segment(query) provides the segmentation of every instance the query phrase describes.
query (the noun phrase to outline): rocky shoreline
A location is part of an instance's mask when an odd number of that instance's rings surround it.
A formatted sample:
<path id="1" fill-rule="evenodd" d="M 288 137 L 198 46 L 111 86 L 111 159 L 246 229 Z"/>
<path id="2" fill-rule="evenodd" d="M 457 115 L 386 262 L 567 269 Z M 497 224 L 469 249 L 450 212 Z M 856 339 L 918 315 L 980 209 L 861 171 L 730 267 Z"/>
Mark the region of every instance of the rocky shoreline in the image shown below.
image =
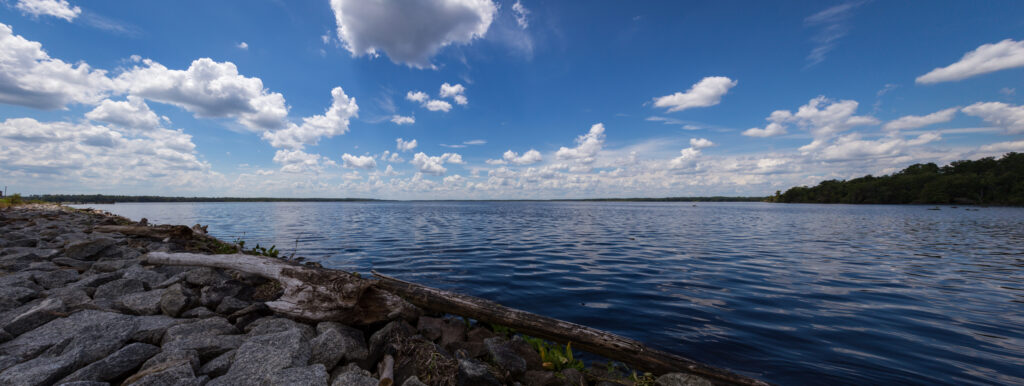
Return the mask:
<path id="1" fill-rule="evenodd" d="M 205 236 L 199 243 L 95 231 L 98 225 L 125 225 L 132 221 L 110 214 L 51 205 L 27 205 L 0 211 L 0 384 L 9 385 L 393 385 L 413 386 L 422 385 L 711 385 L 708 380 L 688 374 L 638 375 L 615 362 L 583 369 L 544 362 L 536 348 L 523 337 L 500 328 L 442 315 L 423 316 L 410 321 L 400 319 L 366 326 L 350 326 L 335 322 L 308 323 L 275 314 L 264 303 L 281 296 L 281 285 L 265 278 L 233 271 L 202 267 L 146 265 L 146 252 L 213 252 L 233 246 Z"/>

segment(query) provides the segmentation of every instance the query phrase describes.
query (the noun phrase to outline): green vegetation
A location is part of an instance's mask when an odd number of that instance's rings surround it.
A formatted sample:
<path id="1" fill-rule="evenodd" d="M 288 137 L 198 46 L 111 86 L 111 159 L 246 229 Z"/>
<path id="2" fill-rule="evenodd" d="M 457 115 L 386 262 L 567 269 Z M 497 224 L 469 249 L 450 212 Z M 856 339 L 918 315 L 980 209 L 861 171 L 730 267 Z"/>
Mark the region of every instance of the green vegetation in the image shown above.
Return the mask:
<path id="1" fill-rule="evenodd" d="M 44 202 L 33 198 L 25 199 L 19 194 L 14 194 L 6 197 L 0 198 L 0 209 L 5 209 L 14 206 L 29 204 L 42 203 Z"/>
<path id="2" fill-rule="evenodd" d="M 813 187 L 794 187 L 784 193 L 778 192 L 768 201 L 787 203 L 837 203 L 860 204 L 975 204 L 1024 206 L 1024 154 L 1011 152 L 999 158 L 987 157 L 972 161 L 968 160 L 956 161 L 942 167 L 932 163 L 912 165 L 901 171 L 890 175 L 875 177 L 870 175 L 845 181 L 835 180 L 824 181 Z"/>
<path id="3" fill-rule="evenodd" d="M 523 335 L 523 339 L 533 347 L 540 354 L 542 365 L 545 369 L 559 371 L 569 368 L 574 368 L 581 371 L 584 370 L 584 364 L 580 359 L 575 359 L 571 347 L 571 342 L 568 343 L 563 350 L 560 345 L 550 343 L 542 339 Z"/>
<path id="4" fill-rule="evenodd" d="M 588 199 L 566 200 L 554 200 L 557 201 L 579 201 L 624 202 L 756 202 L 765 201 L 765 197 L 738 197 L 716 196 L 708 197 L 675 197 L 653 198 L 608 198 Z"/>

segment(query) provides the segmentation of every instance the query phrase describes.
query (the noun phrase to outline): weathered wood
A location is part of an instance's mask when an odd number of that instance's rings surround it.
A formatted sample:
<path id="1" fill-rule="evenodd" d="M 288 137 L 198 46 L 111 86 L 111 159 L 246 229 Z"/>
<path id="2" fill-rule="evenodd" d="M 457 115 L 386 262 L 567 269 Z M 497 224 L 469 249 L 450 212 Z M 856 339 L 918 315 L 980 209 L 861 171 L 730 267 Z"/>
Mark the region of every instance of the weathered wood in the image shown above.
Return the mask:
<path id="1" fill-rule="evenodd" d="M 380 369 L 380 378 L 378 386 L 392 386 L 394 383 L 393 377 L 394 365 L 394 358 L 390 355 L 386 355 L 383 359 L 379 367 Z"/>
<path id="2" fill-rule="evenodd" d="M 639 369 L 659 374 L 674 372 L 687 372 L 703 376 L 718 384 L 767 385 L 765 382 L 728 371 L 705 365 L 677 355 L 649 348 L 640 342 L 600 330 L 507 307 L 488 300 L 424 286 L 372 272 L 380 278 L 376 285 L 404 298 L 413 304 L 425 309 L 458 315 L 509 327 L 528 335 L 563 343 L 572 342 L 573 347 L 632 365 Z"/>
<path id="3" fill-rule="evenodd" d="M 98 225 L 93 228 L 93 231 L 105 233 L 119 233 L 127 235 L 147 237 L 157 239 L 164 239 L 169 238 L 173 240 L 177 240 L 190 239 L 196 235 L 192 229 L 186 226 L 180 225 L 163 225 L 157 226 L 135 225 Z"/>
<path id="4" fill-rule="evenodd" d="M 273 311 L 301 319 L 316 321 L 337 321 L 348 324 L 366 325 L 399 318 L 414 319 L 421 313 L 418 309 L 401 298 L 390 293 L 373 287 L 374 281 L 361 278 L 348 272 L 305 266 L 274 258 L 244 254 L 211 255 L 187 253 L 150 252 L 142 257 L 151 264 L 198 266 L 234 270 L 257 275 L 277 281 L 282 286 L 283 294 L 279 299 L 265 303 Z"/>

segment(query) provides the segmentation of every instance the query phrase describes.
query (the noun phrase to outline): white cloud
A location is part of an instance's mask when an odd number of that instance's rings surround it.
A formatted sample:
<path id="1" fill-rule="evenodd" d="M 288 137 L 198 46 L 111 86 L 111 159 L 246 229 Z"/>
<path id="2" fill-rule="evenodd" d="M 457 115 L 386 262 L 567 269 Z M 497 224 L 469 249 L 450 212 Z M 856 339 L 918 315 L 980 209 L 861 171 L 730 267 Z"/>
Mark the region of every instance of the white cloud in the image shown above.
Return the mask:
<path id="1" fill-rule="evenodd" d="M 391 165 L 387 165 L 386 169 L 384 173 L 384 176 L 388 176 L 388 177 L 400 175 L 401 173 L 394 170 L 394 169 Z"/>
<path id="2" fill-rule="evenodd" d="M 449 112 L 453 106 L 451 104 L 445 101 L 439 100 L 428 100 L 423 106 L 427 109 L 431 111 L 438 111 Z"/>
<path id="3" fill-rule="evenodd" d="M 1016 94 L 1016 88 L 1004 87 L 998 91 L 1002 94 L 1006 96 L 1011 96 Z"/>
<path id="4" fill-rule="evenodd" d="M 372 156 L 356 156 L 346 153 L 342 155 L 343 166 L 347 168 L 369 169 L 373 169 L 377 166 L 376 162 Z"/>
<path id="5" fill-rule="evenodd" d="M 878 124 L 879 120 L 869 116 L 858 116 L 854 115 L 859 104 L 852 100 L 845 100 L 835 101 L 822 96 L 810 100 L 807 104 L 798 108 L 797 112 L 793 113 L 788 110 L 777 110 L 771 113 L 766 119 L 770 122 L 765 129 L 752 128 L 744 131 L 742 135 L 763 137 L 786 134 L 786 124 L 795 124 L 802 129 L 808 131 L 815 140 L 799 149 L 804 152 L 812 151 L 820 148 L 828 140 L 845 131 L 857 126 Z"/>
<path id="6" fill-rule="evenodd" d="M 410 101 L 422 103 L 426 102 L 429 97 L 429 95 L 421 91 L 408 91 L 405 98 Z"/>
<path id="7" fill-rule="evenodd" d="M 934 124 L 948 122 L 952 120 L 960 107 L 953 107 L 923 116 L 908 115 L 889 122 L 884 125 L 883 129 L 892 131 L 899 130 L 914 129 Z"/>
<path id="8" fill-rule="evenodd" d="M 109 123 L 128 129 L 150 130 L 160 127 L 160 119 L 154 112 L 150 110 L 143 98 L 129 95 L 125 101 L 113 101 L 108 99 L 104 100 L 93 110 L 85 114 L 85 117 L 89 119 Z"/>
<path id="9" fill-rule="evenodd" d="M 368 55 L 377 56 L 381 50 L 394 62 L 418 68 L 433 68 L 430 59 L 444 47 L 455 44 L 466 44 L 485 35 L 492 22 L 498 7 L 490 0 L 415 0 L 393 1 L 331 0 L 331 7 L 335 14 L 338 38 L 354 56 Z"/>
<path id="10" fill-rule="evenodd" d="M 848 21 L 854 9 L 867 2 L 862 0 L 850 1 L 827 8 L 804 19 L 804 25 L 810 27 L 822 27 L 811 39 L 816 44 L 807 57 L 809 68 L 825 60 L 826 55 L 834 49 L 839 40 L 849 34 L 850 29 Z"/>
<path id="11" fill-rule="evenodd" d="M 722 97 L 733 87 L 737 85 L 737 81 L 731 79 L 726 77 L 716 76 L 712 77 L 706 77 L 694 85 L 684 93 L 680 92 L 665 96 L 654 98 L 654 107 L 669 107 L 668 112 L 674 112 L 697 107 L 707 107 L 716 105 L 720 103 Z"/>
<path id="12" fill-rule="evenodd" d="M 531 13 L 528 9 L 523 6 L 520 0 L 516 0 L 512 7 L 513 13 L 514 11 L 516 21 L 520 28 L 524 29 L 528 28 L 529 23 L 527 17 Z"/>
<path id="13" fill-rule="evenodd" d="M 573 148 L 561 147 L 556 153 L 556 158 L 564 160 L 576 160 L 582 163 L 592 163 L 594 158 L 601 149 L 603 145 L 605 137 L 604 133 L 605 129 L 602 123 L 597 123 L 592 126 L 587 134 L 581 135 L 575 139 L 577 146 Z"/>
<path id="14" fill-rule="evenodd" d="M 940 140 L 941 136 L 937 133 L 926 133 L 909 140 L 892 137 L 886 137 L 876 140 L 861 140 L 859 134 L 855 133 L 841 136 L 834 143 L 823 148 L 815 156 L 816 158 L 831 161 L 838 161 L 859 160 L 883 157 L 894 157 L 904 154 L 908 147 L 917 146 Z"/>
<path id="15" fill-rule="evenodd" d="M 83 62 L 73 65 L 51 57 L 43 50 L 41 44 L 13 34 L 11 26 L 0 23 L 0 103 L 7 103 L 41 109 L 54 109 L 61 108 L 70 103 L 95 104 L 107 96 L 113 87 L 113 83 L 102 70 L 92 70 L 89 65 Z"/>
<path id="16" fill-rule="evenodd" d="M 915 79 L 917 84 L 931 84 L 965 79 L 971 77 L 996 71 L 1024 66 L 1024 41 L 1015 41 L 1010 38 L 997 43 L 983 44 L 974 50 L 967 53 L 958 61 L 948 66 L 934 69 L 926 74 Z"/>
<path id="17" fill-rule="evenodd" d="M 978 149 L 982 152 L 991 153 L 1023 152 L 1024 152 L 1024 140 L 1019 141 L 1015 141 L 995 143 L 987 145 L 982 146 Z"/>
<path id="18" fill-rule="evenodd" d="M 456 153 L 445 153 L 441 156 L 429 156 L 422 152 L 415 154 L 413 159 L 410 163 L 417 167 L 421 173 L 435 175 L 439 175 L 443 174 L 448 170 L 443 165 L 446 163 L 451 163 L 460 164 L 464 163 L 460 155 Z"/>
<path id="19" fill-rule="evenodd" d="M 358 106 L 355 99 L 347 96 L 341 87 L 334 87 L 332 91 L 332 104 L 323 115 L 317 115 L 303 118 L 303 123 L 299 125 L 288 123 L 286 129 L 264 132 L 262 137 L 273 146 L 279 148 L 300 149 L 305 145 L 316 145 L 321 137 L 331 137 L 344 134 L 348 131 L 350 119 L 358 115 Z"/>
<path id="20" fill-rule="evenodd" d="M 1015 106 L 1000 102 L 979 102 L 966 107 L 962 109 L 963 113 L 973 116 L 978 117 L 1005 130 L 1011 134 L 1017 134 L 1024 133 L 1024 106 Z"/>
<path id="21" fill-rule="evenodd" d="M 691 146 L 696 149 L 702 149 L 716 145 L 711 141 L 704 138 L 691 138 L 689 142 Z"/>
<path id="22" fill-rule="evenodd" d="M 158 128 L 136 133 L 121 131 L 109 126 L 66 122 L 40 122 L 32 118 L 11 118 L 0 123 L 0 163 L 8 180 L 28 179 L 38 185 L 56 185 L 68 190 L 85 186 L 103 186 L 106 190 L 129 186 L 141 186 L 150 189 L 154 186 L 180 187 L 184 184 L 207 186 L 213 176 L 209 164 L 198 159 L 191 136 L 180 131 Z"/>
<path id="23" fill-rule="evenodd" d="M 247 43 L 243 41 L 237 44 L 237 48 L 244 50 L 247 50 L 249 47 Z"/>
<path id="24" fill-rule="evenodd" d="M 503 160 L 506 162 L 518 165 L 524 165 L 533 164 L 542 161 L 542 156 L 540 152 L 531 148 L 521 156 L 517 153 L 511 150 L 506 151 L 503 155 Z M 497 164 L 492 162 L 488 161 L 491 164 Z"/>
<path id="25" fill-rule="evenodd" d="M 283 149 L 277 151 L 273 159 L 274 162 L 282 165 L 281 171 L 288 173 L 321 172 L 325 166 L 336 166 L 336 163 L 318 154 L 307 153 L 301 150 L 291 150 Z"/>
<path id="26" fill-rule="evenodd" d="M 472 140 L 464 141 L 463 144 L 466 145 L 482 145 L 487 143 L 487 140 L 477 139 L 476 140 Z"/>
<path id="27" fill-rule="evenodd" d="M 390 121 L 398 125 L 402 125 L 413 124 L 415 123 L 415 116 L 402 116 L 396 114 L 391 117 Z"/>
<path id="28" fill-rule="evenodd" d="M 407 141 L 403 140 L 403 138 L 396 138 L 396 148 L 400 151 L 404 152 L 405 151 L 410 151 L 416 148 L 418 144 L 416 139 L 411 139 L 413 140 Z"/>
<path id="29" fill-rule="evenodd" d="M 216 62 L 208 58 L 194 60 L 187 70 L 172 70 L 154 61 L 148 59 L 142 60 L 146 67 L 135 67 L 117 77 L 116 80 L 123 91 L 155 101 L 179 106 L 201 118 L 215 118 L 228 117 L 235 118 L 246 127 L 257 132 L 280 129 L 285 126 L 288 110 L 283 96 L 279 93 L 272 93 L 265 89 L 261 79 L 246 77 L 239 74 L 236 66 L 230 62 Z"/>
<path id="30" fill-rule="evenodd" d="M 696 163 L 697 158 L 700 156 L 701 152 L 699 149 L 692 147 L 680 150 L 680 154 L 681 155 L 669 161 L 669 167 L 673 169 L 679 169 L 693 167 Z"/>
<path id="31" fill-rule="evenodd" d="M 451 85 L 447 82 L 443 84 L 442 83 L 439 94 L 441 98 L 452 98 L 457 104 L 461 105 L 465 105 L 469 102 L 467 98 L 464 94 L 466 88 L 460 84 Z"/>
<path id="32" fill-rule="evenodd" d="M 59 18 L 70 22 L 81 14 L 81 9 L 76 6 L 72 6 L 67 0 L 18 0 L 15 7 L 25 13 L 30 14 L 36 17 L 45 15 Z"/>

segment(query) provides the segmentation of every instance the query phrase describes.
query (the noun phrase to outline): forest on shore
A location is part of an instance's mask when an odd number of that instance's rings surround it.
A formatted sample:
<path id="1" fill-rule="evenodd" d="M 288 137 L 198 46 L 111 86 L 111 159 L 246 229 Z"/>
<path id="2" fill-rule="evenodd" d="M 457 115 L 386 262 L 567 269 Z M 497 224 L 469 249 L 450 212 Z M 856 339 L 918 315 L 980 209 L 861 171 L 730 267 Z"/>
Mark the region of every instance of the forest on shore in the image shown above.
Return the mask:
<path id="1" fill-rule="evenodd" d="M 899 204 L 962 204 L 1023 206 L 1024 202 L 1024 153 L 1010 152 L 999 158 L 987 157 L 976 160 L 960 160 L 941 167 L 933 163 L 915 164 L 893 174 L 878 177 L 869 175 L 844 181 L 838 180 L 826 180 L 812 187 L 793 187 L 784 192 L 778 192 L 767 200 L 774 202 L 791 203 Z"/>

